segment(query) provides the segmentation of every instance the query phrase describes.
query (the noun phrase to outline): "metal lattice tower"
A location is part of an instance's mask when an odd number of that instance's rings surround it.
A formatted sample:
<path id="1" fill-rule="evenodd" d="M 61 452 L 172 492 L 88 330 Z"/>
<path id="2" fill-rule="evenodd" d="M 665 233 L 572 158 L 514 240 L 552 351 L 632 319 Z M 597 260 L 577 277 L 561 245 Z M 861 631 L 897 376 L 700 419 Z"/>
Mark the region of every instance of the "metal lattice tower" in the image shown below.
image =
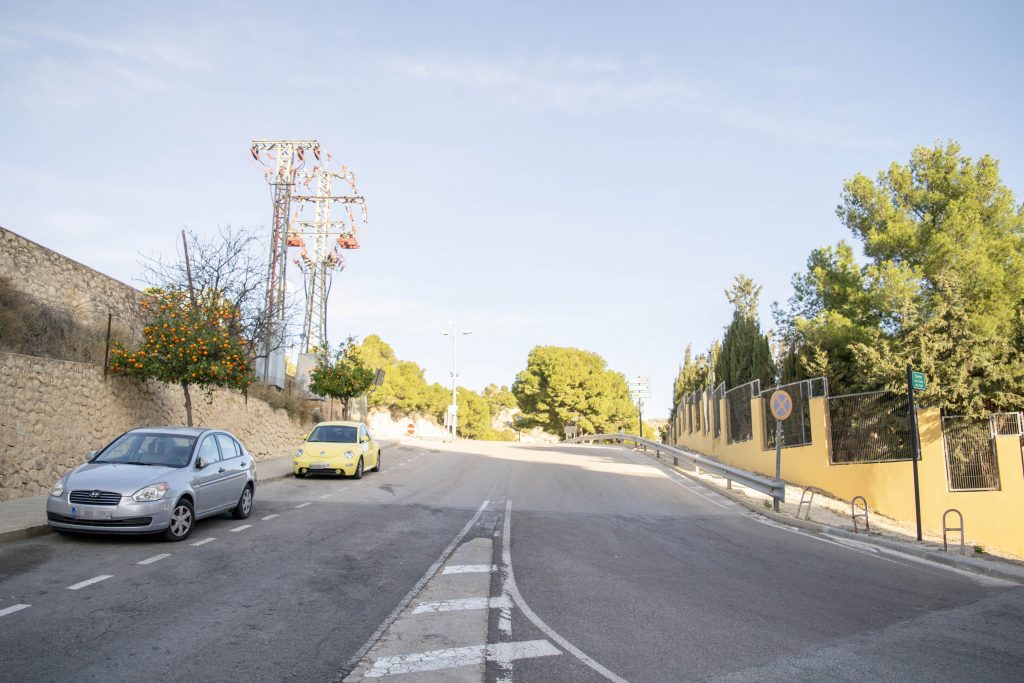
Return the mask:
<path id="1" fill-rule="evenodd" d="M 257 162 L 263 165 L 264 174 L 272 189 L 273 205 L 273 221 L 268 269 L 266 303 L 268 318 L 268 330 L 262 353 L 262 381 L 284 386 L 284 337 L 286 325 L 286 279 L 288 238 L 287 229 L 289 224 L 292 189 L 295 182 L 295 173 L 304 166 L 306 152 L 312 152 L 316 159 L 320 159 L 320 148 L 317 140 L 254 140 L 249 151 Z"/>
<path id="2" fill-rule="evenodd" d="M 293 201 L 311 203 L 315 208 L 315 220 L 295 220 L 289 228 L 288 244 L 302 247 L 300 258 L 295 260 L 303 272 L 306 295 L 302 342 L 302 352 L 327 354 L 329 347 L 326 328 L 328 299 L 333 271 L 343 269 L 345 264 L 341 251 L 359 247 L 356 237 L 359 222 L 365 224 L 367 216 L 364 198 L 357 192 L 354 173 L 343 166 L 339 172 L 320 168 L 295 173 L 295 183 L 307 187 L 315 186 L 315 193 L 292 196 Z M 345 204 L 345 216 L 339 220 L 332 220 L 331 213 L 335 204 Z M 345 182 L 351 194 L 335 194 L 335 181 Z M 312 238 L 311 254 L 303 238 Z M 359 219 L 353 211 L 353 206 L 359 206 Z M 336 244 L 329 244 L 333 238 Z"/>

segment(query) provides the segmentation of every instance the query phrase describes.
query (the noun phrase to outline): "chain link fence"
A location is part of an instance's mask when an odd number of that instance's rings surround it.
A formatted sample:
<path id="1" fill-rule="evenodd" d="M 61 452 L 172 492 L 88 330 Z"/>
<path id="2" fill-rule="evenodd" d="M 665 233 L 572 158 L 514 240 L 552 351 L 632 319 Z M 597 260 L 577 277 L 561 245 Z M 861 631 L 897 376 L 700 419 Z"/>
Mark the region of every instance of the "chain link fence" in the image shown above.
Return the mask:
<path id="1" fill-rule="evenodd" d="M 947 468 L 949 491 L 967 491 L 998 490 L 1000 486 L 997 457 L 993 429 L 995 422 L 992 418 L 973 418 L 962 416 L 948 416 L 942 418 L 942 429 Z"/>
<path id="2" fill-rule="evenodd" d="M 751 401 L 760 394 L 760 380 L 754 381 L 734 388 L 724 393 L 726 404 L 727 440 L 730 444 L 751 440 L 753 431 Z"/>
<path id="3" fill-rule="evenodd" d="M 831 444 L 830 461 L 835 464 L 905 461 L 911 460 L 911 436 L 909 422 L 908 403 L 906 394 L 884 391 L 877 391 L 828 397 L 828 408 Z"/>
<path id="4" fill-rule="evenodd" d="M 722 429 L 722 423 L 721 402 L 725 392 L 725 384 L 722 383 L 712 391 L 712 406 L 713 426 L 714 438 L 720 438 Z"/>

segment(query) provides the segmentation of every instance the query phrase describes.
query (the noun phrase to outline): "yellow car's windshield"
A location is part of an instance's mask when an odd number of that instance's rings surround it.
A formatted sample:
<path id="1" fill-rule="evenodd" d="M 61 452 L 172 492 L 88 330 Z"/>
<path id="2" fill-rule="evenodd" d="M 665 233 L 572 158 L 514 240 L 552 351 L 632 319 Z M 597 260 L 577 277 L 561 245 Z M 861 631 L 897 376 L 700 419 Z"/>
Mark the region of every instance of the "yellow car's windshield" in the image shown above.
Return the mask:
<path id="1" fill-rule="evenodd" d="M 357 442 L 357 428 L 353 426 L 339 425 L 319 425 L 314 428 L 307 438 L 307 442 L 355 443 Z"/>

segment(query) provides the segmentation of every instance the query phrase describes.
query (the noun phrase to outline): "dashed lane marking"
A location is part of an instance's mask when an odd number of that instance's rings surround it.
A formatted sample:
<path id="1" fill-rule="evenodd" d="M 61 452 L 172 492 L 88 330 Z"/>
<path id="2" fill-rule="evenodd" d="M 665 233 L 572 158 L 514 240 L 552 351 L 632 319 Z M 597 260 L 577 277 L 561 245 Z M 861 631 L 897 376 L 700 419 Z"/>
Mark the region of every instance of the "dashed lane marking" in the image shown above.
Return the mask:
<path id="1" fill-rule="evenodd" d="M 324 494 L 318 497 L 321 499 L 323 499 L 331 497 L 334 494 L 329 493 L 328 494 Z"/>
<path id="2" fill-rule="evenodd" d="M 275 518 L 279 516 L 278 514 L 271 514 L 262 518 L 262 521 L 268 521 Z"/>
<path id="3" fill-rule="evenodd" d="M 31 605 L 25 604 L 17 604 L 0 610 L 0 617 L 6 616 L 31 607 Z"/>
<path id="4" fill-rule="evenodd" d="M 300 509 L 308 506 L 312 504 L 309 502 L 305 502 L 307 503 L 300 504 L 295 506 L 295 509 Z"/>
<path id="5" fill-rule="evenodd" d="M 68 590 L 77 590 L 102 581 L 112 578 L 112 575 L 100 575 L 90 579 L 77 583 L 67 587 Z"/>
<path id="6" fill-rule="evenodd" d="M 190 545 L 195 546 L 201 546 L 216 540 L 216 538 L 215 537 L 211 537 L 193 543 Z"/>
<path id="7" fill-rule="evenodd" d="M 444 601 L 421 603 L 414 608 L 412 614 L 435 613 L 470 610 L 479 610 L 493 608 L 507 608 L 511 606 L 511 600 L 506 596 L 496 598 L 488 597 L 478 597 L 448 600 Z"/>
<path id="8" fill-rule="evenodd" d="M 488 573 L 496 571 L 496 565 L 479 564 L 474 565 L 450 565 L 445 567 L 442 574 L 483 573 Z"/>
<path id="9" fill-rule="evenodd" d="M 559 650 L 546 640 L 535 640 L 444 649 L 405 655 L 379 658 L 365 675 L 366 678 L 373 678 L 475 665 L 488 661 L 507 663 L 520 659 L 541 657 L 561 654 Z"/>
<path id="10" fill-rule="evenodd" d="M 232 532 L 236 532 L 251 528 L 252 524 L 246 524 L 231 529 L 228 531 Z"/>
<path id="11" fill-rule="evenodd" d="M 146 565 L 151 564 L 171 556 L 171 553 L 162 553 L 143 560 L 136 563 L 139 565 Z"/>

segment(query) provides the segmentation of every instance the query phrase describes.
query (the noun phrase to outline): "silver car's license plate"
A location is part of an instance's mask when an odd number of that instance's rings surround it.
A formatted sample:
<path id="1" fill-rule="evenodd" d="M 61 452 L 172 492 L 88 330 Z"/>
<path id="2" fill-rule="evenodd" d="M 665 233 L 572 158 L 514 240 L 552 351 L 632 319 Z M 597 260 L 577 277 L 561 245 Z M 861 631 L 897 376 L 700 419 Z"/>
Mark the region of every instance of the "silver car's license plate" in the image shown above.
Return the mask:
<path id="1" fill-rule="evenodd" d="M 112 510 L 108 509 L 91 507 L 72 507 L 72 517 L 88 520 L 110 520 L 112 517 Z"/>

